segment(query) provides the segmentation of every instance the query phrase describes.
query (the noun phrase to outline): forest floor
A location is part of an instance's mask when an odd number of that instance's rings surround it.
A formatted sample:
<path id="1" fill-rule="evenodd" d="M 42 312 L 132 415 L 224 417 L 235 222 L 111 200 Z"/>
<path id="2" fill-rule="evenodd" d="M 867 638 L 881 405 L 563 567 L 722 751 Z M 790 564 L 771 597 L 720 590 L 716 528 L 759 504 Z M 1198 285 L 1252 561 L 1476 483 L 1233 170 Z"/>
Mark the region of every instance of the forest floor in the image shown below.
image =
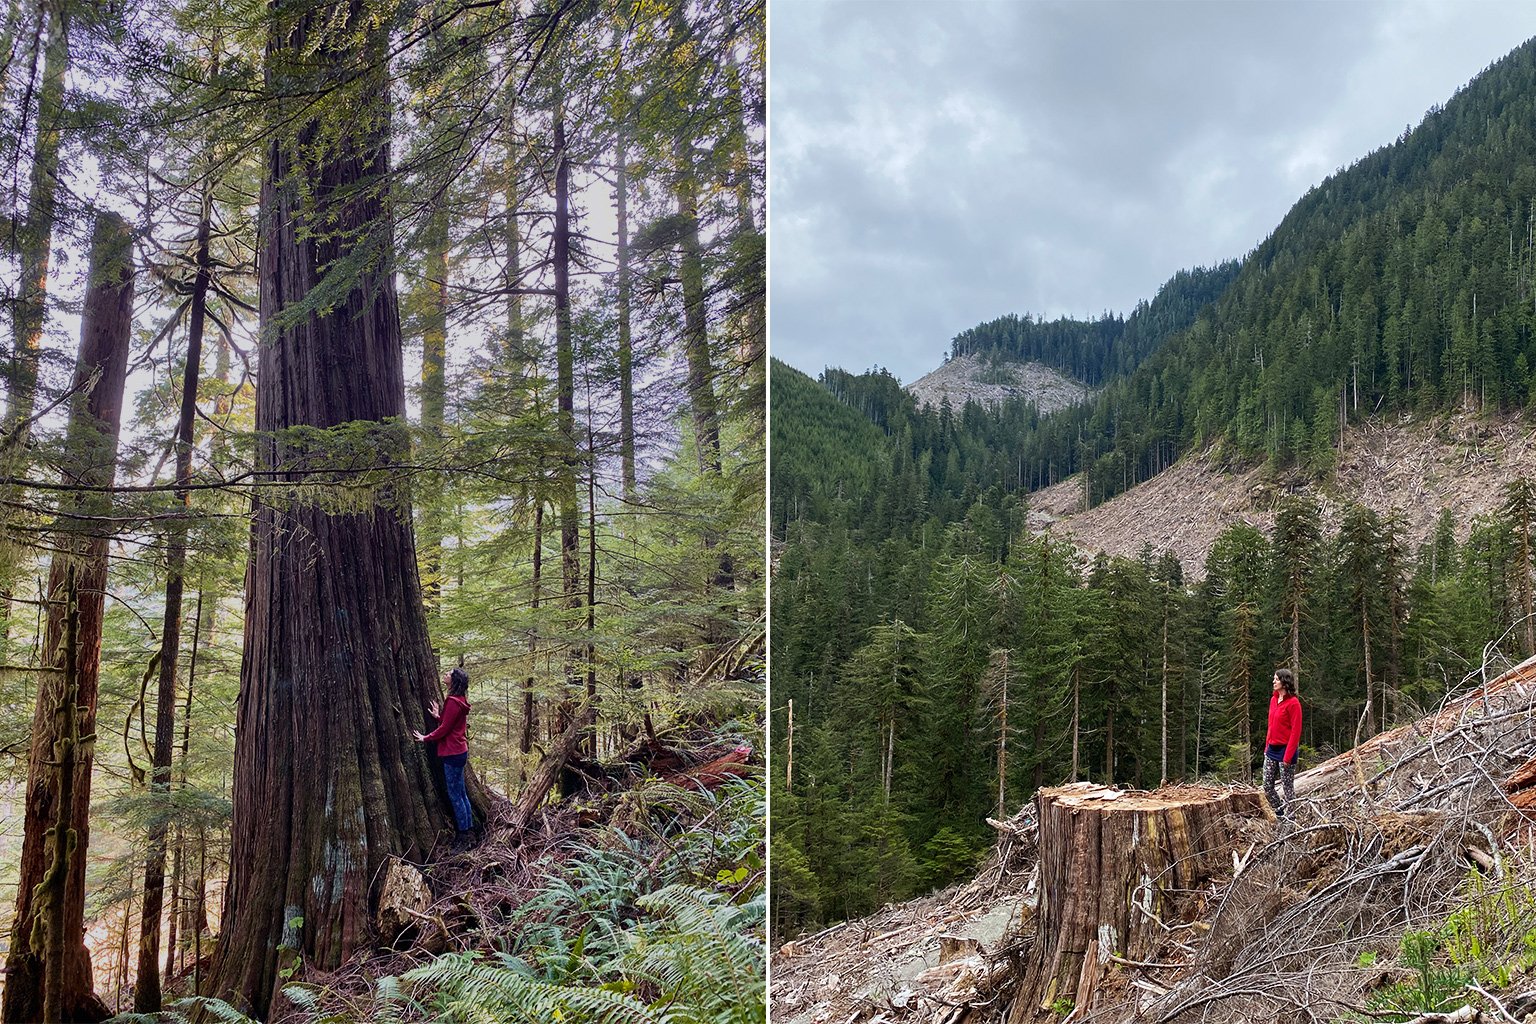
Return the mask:
<path id="1" fill-rule="evenodd" d="M 1306 491 L 1318 499 L 1327 529 L 1334 529 L 1345 506 L 1358 501 L 1383 516 L 1395 513 L 1400 519 L 1403 538 L 1410 552 L 1431 537 L 1442 510 L 1449 508 L 1455 513 L 1458 540 L 1464 540 L 1476 515 L 1496 510 L 1503 485 L 1521 476 L 1536 479 L 1536 425 L 1521 416 L 1488 416 L 1465 412 L 1419 419 L 1377 417 L 1346 432 L 1343 455 L 1333 476 L 1319 484 L 1296 470 L 1277 473 L 1266 466 L 1230 471 L 1208 453 L 1185 457 L 1155 477 L 1083 513 L 1081 477 L 1075 476 L 1029 495 L 1032 527 L 1065 535 L 1085 552 L 1136 557 L 1146 542 L 1157 552 L 1170 549 L 1179 559 L 1189 580 L 1203 579 L 1205 561 L 1217 537 L 1233 524 L 1244 523 L 1271 530 L 1281 498 Z"/>
<path id="2" fill-rule="evenodd" d="M 1096 392 L 1040 362 L 1004 362 L 994 365 L 979 356 L 968 354 L 952 358 L 907 386 L 918 406 L 939 406 L 946 397 L 957 414 L 969 400 L 993 407 L 1012 397 L 1022 397 L 1035 403 L 1041 414 L 1059 410 L 1084 401 Z"/>
<path id="3" fill-rule="evenodd" d="M 647 897 L 676 882 L 693 887 L 717 927 L 761 918 L 760 913 L 725 916 L 718 909 L 760 900 L 764 881 L 762 776 L 753 745 L 739 736 L 700 730 L 660 742 L 643 740 L 614 762 L 569 762 L 564 781 L 577 791 L 541 808 L 523 829 L 515 824 L 518 806 L 495 792 L 481 842 L 467 850 L 450 849 L 446 840 L 419 865 L 392 859 L 381 881 L 374 922 L 380 945 L 358 951 L 336 970 L 301 969 L 292 977 L 287 1000 L 274 1005 L 268 1024 L 313 1024 L 317 1021 L 432 1021 L 505 1019 L 506 1001 L 525 1008 L 536 1003 L 538 992 L 573 994 L 574 1001 L 622 1002 L 630 997 L 582 994 L 605 983 L 624 993 L 636 986 L 596 976 L 623 956 L 626 930 L 645 926 Z M 626 1020 L 650 1020 L 638 1001 L 608 1008 Z M 761 937 L 747 941 L 761 987 Z M 731 942 L 736 935 L 716 933 L 687 941 Z"/>
<path id="4" fill-rule="evenodd" d="M 771 1019 L 784 1024 L 1021 1024 L 1025 1022 L 1205 1022 L 1391 1020 L 1403 1022 L 1536 1021 L 1536 720 L 1536 658 L 1448 701 L 1434 713 L 1370 740 L 1297 776 L 1295 821 L 1279 825 L 1267 811 L 1230 820 L 1232 869 L 1176 896 L 1162 916 L 1166 935 L 1155 952 L 1138 963 L 1109 963 L 1088 1006 L 1013 1007 L 1013 997 L 1034 946 L 1039 872 L 1032 807 L 999 824 L 1000 842 L 973 881 L 781 944 L 771 954 Z"/>

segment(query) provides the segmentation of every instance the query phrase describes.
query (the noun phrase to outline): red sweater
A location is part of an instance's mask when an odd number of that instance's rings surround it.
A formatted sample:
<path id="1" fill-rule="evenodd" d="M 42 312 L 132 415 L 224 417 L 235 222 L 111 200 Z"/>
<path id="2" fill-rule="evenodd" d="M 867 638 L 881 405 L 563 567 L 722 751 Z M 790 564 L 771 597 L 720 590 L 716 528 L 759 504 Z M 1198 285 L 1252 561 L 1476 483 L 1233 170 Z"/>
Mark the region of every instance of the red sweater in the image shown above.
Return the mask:
<path id="1" fill-rule="evenodd" d="M 1287 694 L 1282 701 L 1280 692 L 1272 694 L 1268 717 L 1267 746 L 1285 744 L 1284 760 L 1286 764 L 1295 764 L 1302 731 L 1302 711 L 1299 699 Z"/>
<path id="2" fill-rule="evenodd" d="M 439 725 L 425 737 L 425 742 L 437 742 L 437 755 L 443 757 L 467 753 L 467 716 L 470 709 L 469 703 L 462 697 L 456 695 L 447 697 L 442 708 L 442 715 Z"/>

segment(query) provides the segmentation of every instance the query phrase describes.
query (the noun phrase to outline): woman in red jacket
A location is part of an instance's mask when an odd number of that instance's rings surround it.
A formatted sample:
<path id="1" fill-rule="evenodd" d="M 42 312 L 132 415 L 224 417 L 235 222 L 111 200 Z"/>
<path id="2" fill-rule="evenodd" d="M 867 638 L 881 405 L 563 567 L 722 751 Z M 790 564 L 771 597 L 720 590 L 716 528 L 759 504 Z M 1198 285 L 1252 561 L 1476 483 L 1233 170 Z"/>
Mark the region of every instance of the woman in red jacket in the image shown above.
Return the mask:
<path id="1" fill-rule="evenodd" d="M 414 730 L 412 734 L 417 741 L 437 742 L 437 753 L 444 767 L 446 786 L 454 812 L 457 831 L 455 845 L 464 848 L 472 844 L 473 812 L 466 793 L 464 776 L 467 759 L 467 717 L 470 707 L 467 697 L 469 678 L 463 668 L 454 668 L 448 677 L 449 693 L 440 710 L 436 700 L 429 707 L 429 714 L 440 719 L 438 726 L 429 735 Z"/>
<path id="2" fill-rule="evenodd" d="M 1263 774 L 1264 793 L 1279 819 L 1284 819 L 1294 797 L 1294 775 L 1302 728 L 1302 709 L 1297 697 L 1294 675 L 1289 668 L 1280 668 L 1274 673 L 1269 711 Z M 1283 802 L 1279 797 L 1275 787 L 1277 774 L 1284 792 Z"/>

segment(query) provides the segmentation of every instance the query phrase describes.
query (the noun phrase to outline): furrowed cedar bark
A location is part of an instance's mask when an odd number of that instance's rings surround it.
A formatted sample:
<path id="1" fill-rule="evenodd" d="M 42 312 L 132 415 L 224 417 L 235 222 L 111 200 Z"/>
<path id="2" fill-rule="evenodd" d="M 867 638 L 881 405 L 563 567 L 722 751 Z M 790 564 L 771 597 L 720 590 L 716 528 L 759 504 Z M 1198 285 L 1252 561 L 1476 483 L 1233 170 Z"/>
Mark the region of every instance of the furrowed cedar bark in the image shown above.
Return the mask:
<path id="1" fill-rule="evenodd" d="M 36 891 L 43 909 L 32 925 L 31 943 L 34 949 L 41 947 L 44 951 L 43 1022 L 62 1021 L 67 979 L 64 969 L 69 944 L 65 917 L 68 894 L 66 880 L 71 860 L 84 857 L 84 850 L 78 848 L 79 834 L 71 827 L 70 812 L 75 782 L 75 770 L 83 742 L 89 742 L 79 729 L 79 699 L 78 642 L 80 621 L 76 567 L 71 564 L 66 569 L 63 651 L 64 686 L 55 712 L 56 736 L 53 749 L 58 787 L 57 814 L 51 833 L 51 856 L 49 866 Z"/>
<path id="2" fill-rule="evenodd" d="M 110 1014 L 93 992 L 91 963 L 84 944 L 85 854 L 88 843 L 92 754 L 89 742 L 76 746 L 67 811 L 75 851 L 63 876 L 59 926 L 54 936 L 62 960 L 44 961 L 43 951 L 31 942 L 34 921 L 41 909 L 34 893 L 54 857 L 47 833 L 65 815 L 54 751 L 63 722 L 54 717 L 64 688 L 65 594 L 70 568 L 74 566 L 78 603 L 77 655 L 73 660 L 73 730 L 80 738 L 94 735 L 109 539 L 90 535 L 83 521 L 61 517 L 57 553 L 50 568 L 43 660 L 32 730 L 19 883 L 0 1017 L 8 1022 L 41 1020 L 45 972 L 59 980 L 61 1014 L 73 1020 L 101 1020 Z M 112 485 L 131 331 L 133 288 L 129 228 L 121 218 L 106 213 L 97 220 L 91 248 L 91 272 L 81 324 L 81 341 L 67 436 L 70 461 L 63 474 L 65 483 L 93 487 Z M 60 511 L 97 516 L 110 513 L 110 499 L 100 491 L 64 491 Z"/>
<path id="3" fill-rule="evenodd" d="M 429 728 L 425 705 L 440 693 L 426 622 L 407 493 L 383 486 L 362 509 L 325 509 L 295 492 L 254 502 L 235 754 L 231 872 L 209 989 L 260 1017 L 268 1014 L 288 962 L 327 970 L 370 941 L 370 885 L 387 857 L 422 860 L 451 818 L 440 767 L 409 733 Z M 276 94 L 313 96 L 335 89 L 315 115 L 269 143 L 261 192 L 259 381 L 257 391 L 258 463 L 298 482 L 297 470 L 324 468 L 326 452 L 285 431 L 292 427 L 369 429 L 369 442 L 352 448 L 348 460 L 397 458 L 407 445 L 399 310 L 393 280 L 393 226 L 387 200 L 391 111 L 383 71 L 388 28 L 373 24 L 368 7 L 354 2 L 273 9 L 267 45 L 266 81 Z M 471 778 L 471 799 L 484 808 L 485 791 Z"/>
<path id="4" fill-rule="evenodd" d="M 174 738 L 175 682 L 178 667 L 187 547 L 187 519 L 172 519 L 167 531 L 167 576 L 157 692 L 155 733 L 151 790 L 169 799 Z M 211 280 L 210 240 L 211 230 L 211 198 L 205 183 L 194 250 L 195 275 L 189 311 L 188 343 L 176 442 L 175 501 L 182 516 L 189 514 L 194 427 L 208 292 Z M 159 957 L 168 821 L 160 820 L 151 828 L 146 866 L 134 1008 L 137 1013 L 155 1013 L 161 1009 Z"/>

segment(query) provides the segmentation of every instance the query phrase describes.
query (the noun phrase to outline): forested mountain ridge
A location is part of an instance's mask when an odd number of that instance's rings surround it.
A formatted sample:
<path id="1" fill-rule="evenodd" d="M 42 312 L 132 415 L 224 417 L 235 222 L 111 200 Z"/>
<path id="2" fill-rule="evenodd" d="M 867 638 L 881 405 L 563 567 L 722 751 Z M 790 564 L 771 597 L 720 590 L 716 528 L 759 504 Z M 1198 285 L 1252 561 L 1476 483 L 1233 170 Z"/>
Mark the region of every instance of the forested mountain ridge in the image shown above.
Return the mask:
<path id="1" fill-rule="evenodd" d="M 1008 317 L 959 336 L 953 353 L 1040 360 L 1104 389 L 1092 402 L 1045 417 L 1022 402 L 920 410 L 889 374 L 826 370 L 819 387 L 885 436 L 880 458 L 869 470 L 843 471 L 835 493 L 812 460 L 773 480 L 770 520 L 780 554 L 773 590 L 775 713 L 774 924 L 784 935 L 961 877 L 990 839 L 982 819 L 1016 807 L 1039 786 L 1071 778 L 1147 785 L 1215 772 L 1229 780 L 1253 773 L 1273 666 L 1295 666 L 1308 712 L 1304 756 L 1339 751 L 1436 701 L 1490 655 L 1512 661 L 1533 651 L 1532 489 L 1518 459 L 1468 501 L 1486 467 L 1470 445 L 1447 507 L 1429 509 L 1433 528 L 1408 530 L 1398 510 L 1432 491 L 1379 501 L 1340 480 L 1360 456 L 1357 437 L 1411 419 L 1417 430 L 1515 424 L 1531 393 L 1536 315 L 1536 45 L 1523 44 L 1394 141 L 1312 189 L 1244 260 L 1184 280 L 1195 301 L 1168 305 L 1156 343 L 1129 345 L 1112 317 L 1089 323 Z M 1086 559 L 1059 537 L 1027 530 L 1034 492 L 1069 479 L 1091 507 L 1195 456 L 1212 470 L 1254 473 L 1264 517 L 1235 520 L 1182 562 L 1147 528 L 1127 554 Z M 777 414 L 773 424 L 775 463 L 793 443 L 837 450 L 837 440 Z M 814 383 L 774 367 L 774 399 Z"/>

